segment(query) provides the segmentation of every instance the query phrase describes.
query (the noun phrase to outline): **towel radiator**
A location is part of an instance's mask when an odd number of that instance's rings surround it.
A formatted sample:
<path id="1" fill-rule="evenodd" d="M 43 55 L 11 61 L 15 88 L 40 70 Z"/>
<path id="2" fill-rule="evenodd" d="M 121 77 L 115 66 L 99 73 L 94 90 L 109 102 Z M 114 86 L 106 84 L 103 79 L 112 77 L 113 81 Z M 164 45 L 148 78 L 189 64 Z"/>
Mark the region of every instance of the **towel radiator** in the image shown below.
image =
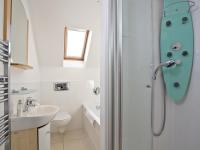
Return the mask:
<path id="1" fill-rule="evenodd" d="M 10 51 L 9 47 L 9 42 L 7 42 L 0 40 L 0 149 L 6 150 L 10 150 L 10 129 L 9 110 L 9 71 L 9 65 L 10 65 L 9 61 Z"/>

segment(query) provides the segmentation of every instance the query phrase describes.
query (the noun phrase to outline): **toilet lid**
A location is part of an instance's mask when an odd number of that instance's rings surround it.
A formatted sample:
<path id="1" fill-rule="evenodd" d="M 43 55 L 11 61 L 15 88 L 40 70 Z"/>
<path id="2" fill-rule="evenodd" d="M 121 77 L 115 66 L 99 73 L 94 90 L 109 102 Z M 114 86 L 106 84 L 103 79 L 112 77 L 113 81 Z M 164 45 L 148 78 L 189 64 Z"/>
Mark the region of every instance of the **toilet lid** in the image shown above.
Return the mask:
<path id="1" fill-rule="evenodd" d="M 53 120 L 56 120 L 54 121 L 59 120 L 70 120 L 71 118 L 70 114 L 67 112 L 58 112 Z"/>

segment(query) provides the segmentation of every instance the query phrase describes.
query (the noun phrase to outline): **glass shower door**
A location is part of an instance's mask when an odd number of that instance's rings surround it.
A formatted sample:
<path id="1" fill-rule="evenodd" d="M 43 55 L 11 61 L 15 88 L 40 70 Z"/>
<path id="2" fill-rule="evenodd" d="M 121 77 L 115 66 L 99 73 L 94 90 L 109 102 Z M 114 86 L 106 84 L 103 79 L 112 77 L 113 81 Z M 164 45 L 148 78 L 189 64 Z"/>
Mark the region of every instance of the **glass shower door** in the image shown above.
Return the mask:
<path id="1" fill-rule="evenodd" d="M 151 81 L 151 70 L 152 52 L 151 19 L 151 0 L 122 0 L 122 107 L 122 144 L 122 150 L 151 150 L 151 142 L 152 138 L 151 133 L 150 119 L 151 105 L 151 90 L 150 85 Z"/>
<path id="2" fill-rule="evenodd" d="M 102 142 L 104 147 L 101 150 L 152 150 L 151 118 L 151 75 L 152 71 L 151 67 L 152 61 L 152 43 L 153 45 L 152 35 L 151 0 L 105 0 L 104 3 L 105 8 L 104 13 L 105 24 L 104 29 L 104 50 L 102 53 L 102 70 L 101 78 L 102 76 L 101 85 L 102 88 L 101 93 L 101 105 L 103 106 L 101 112 L 102 134 L 104 138 Z"/>

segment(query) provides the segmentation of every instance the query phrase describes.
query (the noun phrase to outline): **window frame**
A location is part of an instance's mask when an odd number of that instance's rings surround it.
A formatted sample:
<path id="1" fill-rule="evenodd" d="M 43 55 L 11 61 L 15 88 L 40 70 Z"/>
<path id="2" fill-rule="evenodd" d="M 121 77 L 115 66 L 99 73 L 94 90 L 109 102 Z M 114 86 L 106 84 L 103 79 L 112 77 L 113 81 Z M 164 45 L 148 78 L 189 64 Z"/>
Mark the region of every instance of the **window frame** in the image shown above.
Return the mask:
<path id="1" fill-rule="evenodd" d="M 81 57 L 71 56 L 67 56 L 67 37 L 68 39 L 67 34 L 68 30 L 69 30 L 71 29 L 66 27 L 64 29 L 64 60 L 69 60 L 80 61 L 84 61 L 85 59 L 85 55 L 87 47 L 89 35 L 90 31 L 88 30 L 73 29 L 70 30 L 78 31 L 84 31 L 86 33 L 85 36 L 84 45 L 82 51 Z"/>

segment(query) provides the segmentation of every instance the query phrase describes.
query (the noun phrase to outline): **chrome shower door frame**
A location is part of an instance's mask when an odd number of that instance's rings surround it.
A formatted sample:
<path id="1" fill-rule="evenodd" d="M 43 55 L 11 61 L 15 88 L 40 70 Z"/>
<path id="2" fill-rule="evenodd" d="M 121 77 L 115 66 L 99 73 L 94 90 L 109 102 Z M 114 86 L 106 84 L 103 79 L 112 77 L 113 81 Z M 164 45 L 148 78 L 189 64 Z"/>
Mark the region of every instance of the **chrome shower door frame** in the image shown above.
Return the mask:
<path id="1" fill-rule="evenodd" d="M 102 135 L 102 150 L 122 150 L 122 146 L 121 142 L 122 142 L 121 136 L 122 126 L 121 128 L 122 121 L 121 112 L 122 112 L 121 108 L 122 92 L 122 38 L 122 0 L 104 0 L 103 3 L 103 13 L 104 11 L 103 18 L 104 24 L 102 40 L 103 49 L 101 55 L 101 85 L 102 89 L 101 96 L 101 101 L 102 109 L 101 113 Z"/>

